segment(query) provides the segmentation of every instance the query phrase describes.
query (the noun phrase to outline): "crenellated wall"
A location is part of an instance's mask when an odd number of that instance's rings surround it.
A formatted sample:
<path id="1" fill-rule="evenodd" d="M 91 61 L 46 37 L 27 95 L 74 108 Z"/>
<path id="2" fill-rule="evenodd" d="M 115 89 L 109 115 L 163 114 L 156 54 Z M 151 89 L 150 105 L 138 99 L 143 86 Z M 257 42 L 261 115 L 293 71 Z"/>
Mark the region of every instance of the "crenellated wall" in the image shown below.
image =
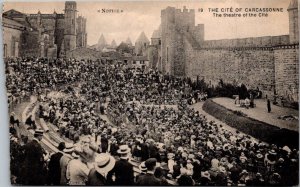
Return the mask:
<path id="1" fill-rule="evenodd" d="M 254 89 L 258 88 L 265 94 L 272 96 L 276 94 L 283 97 L 292 102 L 298 102 L 299 74 L 299 53 L 298 28 L 295 24 L 299 17 L 294 15 L 298 12 L 297 6 L 297 2 L 293 1 L 288 9 L 290 17 L 290 31 L 289 35 L 257 37 L 216 40 L 204 40 L 204 24 L 195 25 L 195 11 L 185 9 L 181 10 L 169 7 L 161 11 L 161 63 L 156 67 L 160 67 L 163 73 L 179 77 L 189 77 L 195 80 L 198 76 L 213 85 L 216 85 L 221 78 L 225 82 L 237 84 L 245 84 L 247 88 Z"/>

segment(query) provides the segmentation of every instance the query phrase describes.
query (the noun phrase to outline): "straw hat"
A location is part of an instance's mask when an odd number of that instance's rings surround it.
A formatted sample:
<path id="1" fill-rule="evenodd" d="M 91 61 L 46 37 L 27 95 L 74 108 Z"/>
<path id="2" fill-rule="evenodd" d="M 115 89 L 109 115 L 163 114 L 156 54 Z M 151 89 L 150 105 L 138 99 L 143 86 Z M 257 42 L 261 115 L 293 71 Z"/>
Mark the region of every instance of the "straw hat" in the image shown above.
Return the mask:
<path id="1" fill-rule="evenodd" d="M 146 172 L 147 171 L 147 167 L 145 166 L 145 162 L 146 161 L 142 162 L 139 166 L 140 171 L 142 172 Z"/>
<path id="2" fill-rule="evenodd" d="M 277 155 L 277 154 L 274 149 L 270 150 L 268 153 L 271 155 Z"/>
<path id="3" fill-rule="evenodd" d="M 117 153 L 122 155 L 123 154 L 128 154 L 130 151 L 130 147 L 129 149 L 128 145 L 121 145 L 117 151 Z"/>
<path id="4" fill-rule="evenodd" d="M 112 170 L 115 165 L 115 158 L 110 155 L 106 153 L 99 153 L 101 154 L 97 154 L 95 158 L 95 164 L 94 162 L 95 170 L 99 173 L 107 173 Z"/>
<path id="5" fill-rule="evenodd" d="M 68 153 L 72 153 L 74 150 L 74 144 L 72 143 L 66 143 L 65 146 L 65 150 L 64 148 L 63 152 Z"/>

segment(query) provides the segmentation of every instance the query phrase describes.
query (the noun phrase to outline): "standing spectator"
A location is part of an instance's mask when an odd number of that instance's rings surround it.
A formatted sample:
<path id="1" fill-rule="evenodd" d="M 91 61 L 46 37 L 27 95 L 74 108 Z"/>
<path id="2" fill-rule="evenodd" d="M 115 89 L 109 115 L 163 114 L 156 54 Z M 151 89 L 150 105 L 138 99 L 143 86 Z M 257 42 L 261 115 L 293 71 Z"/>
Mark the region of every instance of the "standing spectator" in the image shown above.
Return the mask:
<path id="1" fill-rule="evenodd" d="M 157 160 L 154 158 L 149 158 L 149 159 L 145 161 L 145 165 L 147 169 L 147 174 L 139 178 L 138 182 L 137 180 L 137 185 L 146 186 L 157 186 L 161 184 L 161 181 L 157 178 L 154 175 L 155 170 L 156 168 L 156 164 Z"/>
<path id="2" fill-rule="evenodd" d="M 168 170 L 164 170 L 162 166 L 160 167 L 156 167 L 154 174 L 154 176 L 160 180 L 160 185 L 166 186 L 170 185 L 169 184 L 166 178 L 166 174 Z"/>
<path id="3" fill-rule="evenodd" d="M 267 99 L 267 105 L 268 113 L 272 112 L 271 111 L 271 103 L 269 99 Z"/>
<path id="4" fill-rule="evenodd" d="M 60 174 L 61 172 L 60 179 L 60 185 L 66 185 L 68 184 L 68 180 L 66 175 L 67 167 L 69 163 L 72 159 L 71 153 L 72 154 L 74 150 L 74 145 L 70 143 L 68 143 L 65 145 L 65 149 L 63 151 L 64 153 L 60 160 Z M 74 159 L 78 158 L 77 155 L 73 154 Z"/>
<path id="5" fill-rule="evenodd" d="M 141 161 L 146 161 L 149 157 L 149 153 L 148 144 L 147 146 L 146 142 L 142 143 L 141 144 Z"/>
<path id="6" fill-rule="evenodd" d="M 35 131 L 33 140 L 26 145 L 25 146 L 25 158 L 23 168 L 23 172 L 22 172 L 24 177 L 23 180 L 24 180 L 22 184 L 27 185 L 42 185 L 46 183 L 45 175 L 46 177 L 45 168 L 45 163 L 44 154 L 47 154 L 41 146 L 40 143 L 43 137 L 43 130 L 37 129 Z"/>
<path id="7" fill-rule="evenodd" d="M 113 183 L 112 176 L 115 175 L 115 178 L 114 185 L 133 185 L 134 183 L 134 178 L 133 165 L 128 162 L 130 151 L 130 147 L 129 149 L 128 145 L 122 145 L 118 148 L 120 149 L 117 151 L 120 156 L 120 160 L 117 161 L 113 169 L 108 173 L 107 178 L 108 182 L 111 184 Z"/>
<path id="8" fill-rule="evenodd" d="M 48 174 L 49 180 L 49 184 L 52 185 L 59 185 L 60 183 L 61 174 L 60 171 L 61 171 L 60 164 L 60 160 L 63 155 L 62 151 L 65 149 L 65 142 L 60 142 L 58 146 L 58 148 L 59 152 L 56 153 L 51 156 L 50 159 L 48 166 L 49 170 Z"/>
<path id="9" fill-rule="evenodd" d="M 17 118 L 14 112 L 12 112 L 10 118 L 10 124 L 13 124 L 11 125 L 17 124 L 18 128 L 20 123 L 20 122 Z"/>
<path id="10" fill-rule="evenodd" d="M 102 133 L 101 138 L 100 142 L 101 140 L 101 151 L 102 153 L 106 153 L 108 149 L 108 141 L 107 134 L 106 133 Z"/>
<path id="11" fill-rule="evenodd" d="M 91 169 L 88 176 L 88 180 L 86 184 L 89 185 L 95 185 L 99 186 L 104 185 L 109 185 L 109 184 L 106 179 L 107 173 L 112 170 L 115 165 L 115 159 L 107 153 L 100 153 L 102 154 L 97 154 L 97 156 L 95 158 L 94 168 Z"/>
<path id="12" fill-rule="evenodd" d="M 90 170 L 87 164 L 87 160 L 88 160 L 81 147 L 76 147 L 74 151 L 75 151 L 75 153 L 79 155 L 79 157 L 78 159 L 74 159 L 69 162 L 67 169 L 67 178 L 69 178 L 69 185 L 85 185 Z"/>
<path id="13" fill-rule="evenodd" d="M 140 173 L 136 176 L 136 183 L 138 181 L 140 177 L 144 176 L 147 172 L 147 169 L 145 165 L 145 161 L 143 162 L 139 165 L 139 170 L 142 172 Z"/>

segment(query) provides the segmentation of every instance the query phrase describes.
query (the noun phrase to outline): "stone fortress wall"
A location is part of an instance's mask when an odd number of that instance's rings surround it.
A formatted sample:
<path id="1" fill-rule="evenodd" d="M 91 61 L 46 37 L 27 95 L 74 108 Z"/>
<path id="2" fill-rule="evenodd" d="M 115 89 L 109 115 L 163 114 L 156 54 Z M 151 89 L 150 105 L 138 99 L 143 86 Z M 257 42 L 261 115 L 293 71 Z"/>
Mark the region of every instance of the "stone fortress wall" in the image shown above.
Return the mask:
<path id="1" fill-rule="evenodd" d="M 160 66 L 162 71 L 167 74 L 180 77 L 203 78 L 208 82 L 213 85 L 217 84 L 221 78 L 225 82 L 231 83 L 244 84 L 249 88 L 254 89 L 258 88 L 269 96 L 276 94 L 283 97 L 292 102 L 298 102 L 298 95 L 299 81 L 298 77 L 299 71 L 299 58 L 298 17 L 298 5 L 297 1 L 293 0 L 288 8 L 290 29 L 290 35 L 257 37 L 237 39 L 211 40 L 204 40 L 204 24 L 195 25 L 195 11 L 184 8 L 183 10 L 169 7 L 161 11 L 161 62 Z"/>

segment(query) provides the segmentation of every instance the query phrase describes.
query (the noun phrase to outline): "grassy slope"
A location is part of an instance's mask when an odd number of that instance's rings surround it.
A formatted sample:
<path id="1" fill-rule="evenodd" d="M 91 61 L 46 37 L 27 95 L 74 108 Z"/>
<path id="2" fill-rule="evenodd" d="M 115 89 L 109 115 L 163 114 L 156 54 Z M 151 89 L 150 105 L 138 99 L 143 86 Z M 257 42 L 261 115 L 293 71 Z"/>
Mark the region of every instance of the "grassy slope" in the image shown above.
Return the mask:
<path id="1" fill-rule="evenodd" d="M 282 146 L 287 145 L 294 148 L 298 148 L 299 144 L 299 133 L 286 129 L 282 129 L 260 121 L 247 117 L 236 115 L 233 111 L 226 108 L 216 103 L 209 99 L 203 105 L 203 110 L 232 127 L 240 131 L 250 135 L 258 139 L 272 144 L 273 143 Z"/>

